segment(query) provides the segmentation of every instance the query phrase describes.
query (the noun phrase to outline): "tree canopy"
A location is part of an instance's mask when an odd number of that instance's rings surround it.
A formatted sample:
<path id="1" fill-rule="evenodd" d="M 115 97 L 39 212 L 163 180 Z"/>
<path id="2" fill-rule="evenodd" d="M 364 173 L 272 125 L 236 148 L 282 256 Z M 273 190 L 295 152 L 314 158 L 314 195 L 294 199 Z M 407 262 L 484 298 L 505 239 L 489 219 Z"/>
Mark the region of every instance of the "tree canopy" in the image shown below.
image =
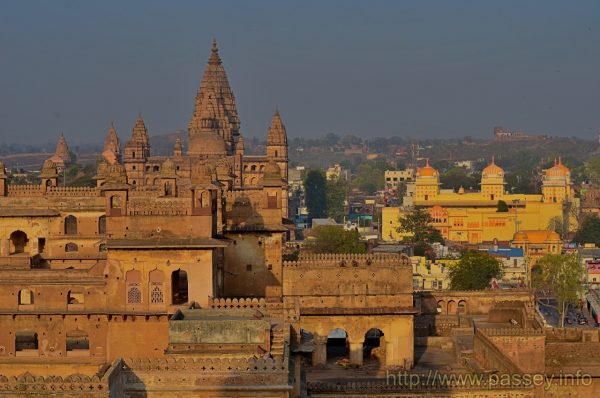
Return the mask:
<path id="1" fill-rule="evenodd" d="M 477 188 L 480 180 L 481 175 L 469 173 L 468 170 L 463 167 L 452 167 L 444 173 L 440 175 L 440 181 L 443 187 L 448 189 L 452 189 L 456 191 L 461 187 L 468 189 L 473 189 Z"/>
<path id="2" fill-rule="evenodd" d="M 399 221 L 400 225 L 397 230 L 398 232 L 410 234 L 410 236 L 404 238 L 405 241 L 413 244 L 413 250 L 415 255 L 433 258 L 434 256 L 430 245 L 437 242 L 443 244 L 444 240 L 440 232 L 429 224 L 433 221 L 431 216 L 427 210 L 419 208 L 415 208 L 405 215 L 400 216 Z"/>
<path id="3" fill-rule="evenodd" d="M 578 229 L 574 238 L 574 241 L 581 244 L 589 243 L 593 243 L 600 247 L 600 219 L 594 216 L 584 217 Z"/>
<path id="4" fill-rule="evenodd" d="M 561 320 L 560 327 L 564 326 L 564 315 L 569 304 L 576 304 L 577 300 L 583 293 L 582 283 L 584 278 L 584 273 L 577 253 L 571 254 L 548 254 L 538 260 L 532 273 L 533 286 L 539 289 L 548 289 L 552 291 L 556 297 L 556 306 L 545 304 L 555 308 L 559 312 Z"/>
<path id="5" fill-rule="evenodd" d="M 450 285 L 451 289 L 456 290 L 479 290 L 484 289 L 490 286 L 490 282 L 492 278 L 498 279 L 502 277 L 502 270 L 500 262 L 486 252 L 473 250 L 469 250 L 464 252 L 458 263 L 449 269 Z"/>
<path id="6" fill-rule="evenodd" d="M 312 218 L 324 218 L 327 214 L 326 182 L 325 174 L 322 170 L 312 169 L 307 172 L 304 180 L 305 194 L 305 202 L 308 209 L 309 215 Z"/>
<path id="7" fill-rule="evenodd" d="M 337 226 L 320 226 L 313 229 L 313 234 L 314 240 L 310 242 L 308 246 L 309 250 L 315 253 L 366 253 L 366 245 L 360 240 L 360 236 L 357 230 L 345 230 L 341 227 Z"/>
<path id="8" fill-rule="evenodd" d="M 347 186 L 345 181 L 340 178 L 336 178 L 326 181 L 326 200 L 327 216 L 332 218 L 339 223 L 344 220 L 344 204 L 346 196 Z"/>
<path id="9" fill-rule="evenodd" d="M 439 231 L 431 226 L 432 218 L 428 211 L 425 209 L 419 208 L 415 208 L 399 218 L 400 225 L 397 232 L 408 233 L 412 235 L 404 240 L 414 243 L 420 242 L 431 243 L 439 242 L 444 243 L 443 239 Z"/>

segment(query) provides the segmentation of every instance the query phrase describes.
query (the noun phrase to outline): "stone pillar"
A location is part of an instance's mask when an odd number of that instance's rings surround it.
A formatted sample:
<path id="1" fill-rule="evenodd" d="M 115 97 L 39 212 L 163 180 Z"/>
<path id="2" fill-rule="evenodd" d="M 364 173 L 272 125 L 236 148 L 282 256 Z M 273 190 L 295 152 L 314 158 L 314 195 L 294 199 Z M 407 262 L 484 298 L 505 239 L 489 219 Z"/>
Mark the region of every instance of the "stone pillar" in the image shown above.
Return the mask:
<path id="1" fill-rule="evenodd" d="M 302 394 L 301 366 L 302 359 L 301 355 L 295 354 L 293 358 L 294 362 L 294 366 L 293 381 L 291 396 L 293 398 L 301 398 Z"/>
<path id="2" fill-rule="evenodd" d="M 2 239 L 4 240 L 0 240 L 0 255 L 4 256 L 8 256 L 10 253 L 10 239 Z"/>
<path id="3" fill-rule="evenodd" d="M 350 342 L 349 345 L 349 358 L 350 364 L 355 365 L 362 366 L 363 362 L 363 342 Z"/>
<path id="4" fill-rule="evenodd" d="M 312 366 L 322 366 L 326 365 L 327 355 L 327 336 L 316 336 L 315 334 L 314 339 L 315 349 L 312 355 Z"/>
<path id="5" fill-rule="evenodd" d="M 394 349 L 395 349 L 395 346 L 392 341 L 386 340 L 385 343 L 385 362 L 386 366 L 391 366 L 398 365 L 396 359 L 397 354 Z"/>

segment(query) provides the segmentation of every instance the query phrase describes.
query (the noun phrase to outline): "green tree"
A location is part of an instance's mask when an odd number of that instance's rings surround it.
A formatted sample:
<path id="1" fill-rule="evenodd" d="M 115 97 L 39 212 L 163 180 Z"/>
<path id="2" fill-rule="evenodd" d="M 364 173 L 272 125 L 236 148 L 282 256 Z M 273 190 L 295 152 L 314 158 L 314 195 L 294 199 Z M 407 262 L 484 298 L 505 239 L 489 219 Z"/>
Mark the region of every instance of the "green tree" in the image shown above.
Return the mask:
<path id="1" fill-rule="evenodd" d="M 502 271 L 500 262 L 484 251 L 469 250 L 464 252 L 458 263 L 449 269 L 450 285 L 451 289 L 456 290 L 480 290 L 489 287 L 492 278 L 501 278 Z"/>
<path id="2" fill-rule="evenodd" d="M 326 182 L 326 200 L 327 216 L 333 218 L 339 223 L 343 222 L 344 218 L 344 202 L 346 198 L 346 191 L 347 189 L 345 181 L 342 179 L 335 178 Z"/>
<path id="3" fill-rule="evenodd" d="M 561 236 L 562 238 L 563 234 L 563 218 L 559 216 L 555 216 L 551 217 L 548 223 L 547 229 L 555 232 Z"/>
<path id="4" fill-rule="evenodd" d="M 398 232 L 412 234 L 404 240 L 414 243 L 421 242 L 429 243 L 427 244 L 438 242 L 443 243 L 443 238 L 438 230 L 430 226 L 433 220 L 427 209 L 415 208 L 411 211 L 398 219 L 400 224 L 397 230 Z"/>
<path id="5" fill-rule="evenodd" d="M 384 185 L 384 174 L 385 170 L 389 169 L 389 166 L 384 159 L 375 159 L 362 163 L 357 166 L 352 183 L 352 187 L 358 189 L 366 194 L 371 195 L 379 189 L 383 189 Z"/>
<path id="6" fill-rule="evenodd" d="M 326 182 L 325 174 L 322 170 L 312 169 L 307 172 L 304 180 L 305 194 L 305 202 L 308 209 L 309 215 L 312 218 L 324 218 L 327 213 Z"/>
<path id="7" fill-rule="evenodd" d="M 532 279 L 534 287 L 538 289 L 549 289 L 556 295 L 556 305 L 552 305 L 547 302 L 542 304 L 548 306 L 555 308 L 558 312 L 560 316 L 560 326 L 564 327 L 564 315 L 569 304 L 576 304 L 578 299 L 583 293 L 583 285 L 584 273 L 577 253 L 571 254 L 548 254 L 537 261 L 532 274 Z"/>
<path id="8" fill-rule="evenodd" d="M 592 216 L 588 216 L 583 219 L 575 236 L 574 241 L 581 244 L 589 243 L 593 243 L 600 247 L 600 219 L 596 217 Z"/>
<path id="9" fill-rule="evenodd" d="M 497 204 L 497 212 L 508 212 L 509 210 L 508 206 L 506 202 L 502 200 L 499 200 Z"/>
<path id="10" fill-rule="evenodd" d="M 584 173 L 590 181 L 596 184 L 600 184 L 600 155 L 589 158 L 584 166 Z"/>
<path id="11" fill-rule="evenodd" d="M 472 177 L 472 176 L 465 168 L 461 167 L 452 167 L 447 171 L 440 176 L 440 181 L 443 187 L 448 189 L 452 189 L 456 191 L 461 187 L 467 189 L 471 189 L 476 188 L 479 181 Z"/>
<path id="12" fill-rule="evenodd" d="M 314 240 L 308 245 L 308 249 L 315 253 L 365 253 L 366 249 L 365 244 L 360 240 L 360 236 L 357 230 L 345 230 L 339 226 L 321 226 L 314 228 Z"/>

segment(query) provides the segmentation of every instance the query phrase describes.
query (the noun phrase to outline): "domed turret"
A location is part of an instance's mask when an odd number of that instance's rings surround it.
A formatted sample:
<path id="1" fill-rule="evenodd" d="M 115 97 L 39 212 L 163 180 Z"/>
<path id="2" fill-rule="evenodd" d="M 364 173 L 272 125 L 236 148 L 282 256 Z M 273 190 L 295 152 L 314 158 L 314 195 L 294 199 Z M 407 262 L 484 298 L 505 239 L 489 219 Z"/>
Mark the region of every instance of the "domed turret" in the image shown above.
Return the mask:
<path id="1" fill-rule="evenodd" d="M 430 166 L 429 161 L 429 159 L 426 159 L 426 165 L 423 167 L 418 169 L 417 172 L 417 177 L 437 177 L 439 174 L 437 170 Z"/>
<path id="2" fill-rule="evenodd" d="M 504 177 L 504 171 L 502 168 L 495 164 L 495 159 L 492 155 L 492 159 L 491 162 L 488 166 L 483 169 L 482 173 L 482 177 Z"/>
<path id="3" fill-rule="evenodd" d="M 263 186 L 281 186 L 282 184 L 281 169 L 274 160 L 270 160 L 265 167 L 264 171 L 263 180 Z"/>

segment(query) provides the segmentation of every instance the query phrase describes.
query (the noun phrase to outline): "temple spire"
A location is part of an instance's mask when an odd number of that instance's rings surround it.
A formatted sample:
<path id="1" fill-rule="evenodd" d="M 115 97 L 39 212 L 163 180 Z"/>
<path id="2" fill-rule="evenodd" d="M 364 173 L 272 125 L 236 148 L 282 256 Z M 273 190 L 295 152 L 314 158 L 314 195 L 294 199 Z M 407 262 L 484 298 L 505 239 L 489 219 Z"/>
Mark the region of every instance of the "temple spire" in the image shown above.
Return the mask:
<path id="1" fill-rule="evenodd" d="M 267 141 L 267 145 L 287 145 L 287 135 L 285 127 L 283 123 L 279 112 L 277 108 L 272 119 L 270 127 L 268 131 Z"/>
<path id="2" fill-rule="evenodd" d="M 203 140 L 203 134 L 209 132 L 218 134 L 225 142 L 227 153 L 231 156 L 235 151 L 235 141 L 239 134 L 240 124 L 234 96 L 220 58 L 216 40 L 213 40 L 210 56 L 206 65 L 200 86 L 196 96 L 193 114 L 188 127 L 189 135 L 188 154 L 193 155 L 202 154 L 204 149 Z"/>

